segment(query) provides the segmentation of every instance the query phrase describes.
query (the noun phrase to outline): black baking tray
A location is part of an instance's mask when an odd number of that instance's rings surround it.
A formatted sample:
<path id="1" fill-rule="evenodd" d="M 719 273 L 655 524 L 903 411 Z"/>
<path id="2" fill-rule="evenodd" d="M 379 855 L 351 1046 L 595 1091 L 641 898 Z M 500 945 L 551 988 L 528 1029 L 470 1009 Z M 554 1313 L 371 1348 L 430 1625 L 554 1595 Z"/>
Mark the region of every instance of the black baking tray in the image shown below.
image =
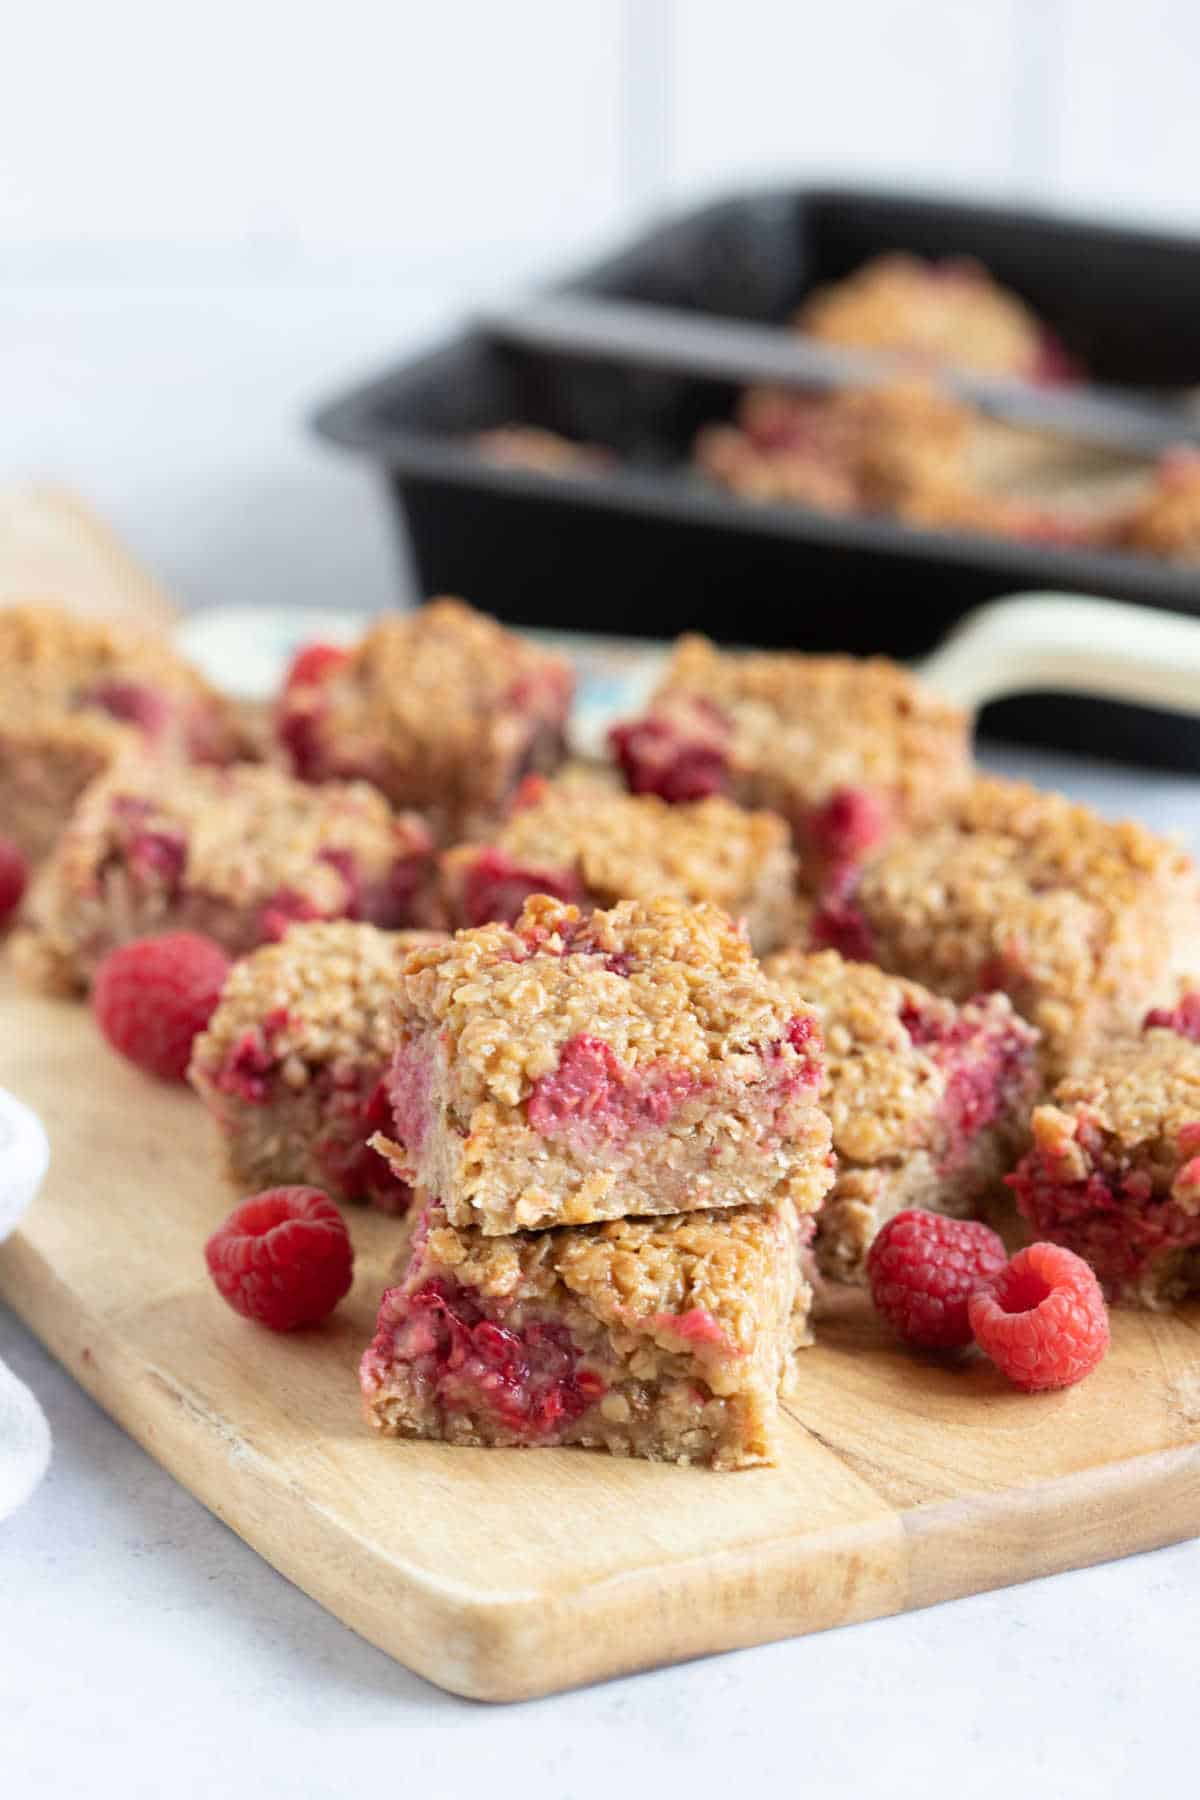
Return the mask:
<path id="1" fill-rule="evenodd" d="M 616 354 L 560 355 L 477 326 L 328 403 L 314 419 L 324 437 L 369 455 L 386 481 L 422 592 L 458 591 L 510 623 L 664 637 L 693 628 L 723 641 L 911 656 L 931 649 L 964 611 L 1007 592 L 1040 589 L 1106 594 L 1177 611 L 1200 612 L 1200 571 L 1128 556 L 913 529 L 884 519 L 824 515 L 795 507 L 753 505 L 710 488 L 687 467 L 696 428 L 731 412 L 739 382 L 631 365 Z M 1200 382 L 1200 241 L 957 202 L 848 189 L 745 194 L 682 216 L 562 283 L 556 291 L 763 323 L 782 323 L 812 285 L 840 277 L 883 249 L 908 249 L 931 257 L 973 255 L 1026 298 L 1098 380 L 1160 395 L 1168 422 L 1176 393 Z M 1007 735 L 1191 766 L 1200 762 L 1200 735 L 1180 724 L 1128 708 L 1039 699 L 1004 703 L 989 722 Z M 516 422 L 537 425 L 616 452 L 610 473 L 552 476 L 494 464 L 470 447 L 472 433 Z"/>
<path id="2" fill-rule="evenodd" d="M 683 214 L 559 285 L 563 288 L 761 323 L 783 323 L 813 288 L 845 277 L 874 255 L 899 250 L 935 259 L 965 257 L 981 260 L 996 279 L 1025 299 L 1096 382 L 1169 392 L 1200 386 L 1200 239 L 1068 217 L 944 198 L 841 187 L 777 191 L 736 196 Z"/>

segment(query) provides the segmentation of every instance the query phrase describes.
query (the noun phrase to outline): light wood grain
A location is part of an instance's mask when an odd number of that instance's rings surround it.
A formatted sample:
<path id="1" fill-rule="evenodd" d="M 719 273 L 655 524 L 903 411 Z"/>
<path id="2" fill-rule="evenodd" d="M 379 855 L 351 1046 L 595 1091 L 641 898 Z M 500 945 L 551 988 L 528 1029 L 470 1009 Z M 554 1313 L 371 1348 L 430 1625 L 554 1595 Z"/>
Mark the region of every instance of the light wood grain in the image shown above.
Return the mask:
<path id="1" fill-rule="evenodd" d="M 103 522 L 77 496 L 53 484 L 28 482 L 0 486 L 0 604 L 32 600 L 52 601 L 86 615 L 164 629 L 173 624 L 178 609 L 161 584 L 131 556 Z"/>
<path id="2" fill-rule="evenodd" d="M 0 1291 L 79 1380 L 146 1448 L 273 1564 L 353 1628 L 438 1684 L 489 1700 L 531 1696 L 625 1671 L 847 1623 L 1176 1540 L 1200 1529 L 1200 1311 L 1175 1320 L 1120 1316 L 1109 1361 L 1075 1392 L 1036 1399 L 1016 1395 L 982 1362 L 949 1369 L 889 1348 L 858 1299 L 849 1299 L 804 1359 L 780 1468 L 728 1476 L 659 1468 L 576 1451 L 492 1452 L 378 1442 L 367 1435 L 359 1411 L 354 1366 L 370 1331 L 396 1225 L 366 1212 L 352 1216 L 358 1274 L 352 1295 L 325 1329 L 277 1338 L 234 1316 L 208 1285 L 200 1246 L 231 1200 L 213 1173 L 206 1122 L 188 1094 L 153 1086 L 102 1048 L 85 1010 L 0 989 L 0 1080 L 39 1110 L 53 1142 L 51 1174 L 23 1229 L 0 1250 Z"/>

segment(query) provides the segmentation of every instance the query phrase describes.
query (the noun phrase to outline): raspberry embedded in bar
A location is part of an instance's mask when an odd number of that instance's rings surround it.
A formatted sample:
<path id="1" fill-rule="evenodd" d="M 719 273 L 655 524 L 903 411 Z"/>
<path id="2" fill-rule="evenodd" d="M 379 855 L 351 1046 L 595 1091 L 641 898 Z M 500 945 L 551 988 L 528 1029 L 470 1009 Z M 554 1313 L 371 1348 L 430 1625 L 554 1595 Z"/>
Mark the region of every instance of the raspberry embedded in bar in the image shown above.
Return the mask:
<path id="1" fill-rule="evenodd" d="M 415 931 L 386 932 L 364 922 L 333 921 L 294 924 L 279 943 L 263 946 L 236 964 L 206 1029 L 194 1046 L 189 1076 L 213 1120 L 229 1178 L 242 1191 L 299 1184 L 317 1186 L 340 1202 L 364 1202 L 384 1212 L 403 1213 L 412 1195 L 408 1184 L 396 1177 L 368 1140 L 391 1123 L 383 1081 L 391 1055 L 390 1003 L 399 967 L 412 947 L 437 940 L 437 934 Z"/>
<path id="2" fill-rule="evenodd" d="M 631 796 L 597 779 L 571 774 L 554 781 L 532 780 L 524 785 L 510 819 L 485 842 L 457 846 L 441 859 L 443 890 L 452 924 L 473 927 L 496 919 L 512 925 L 529 895 L 539 892 L 586 907 L 609 907 L 620 901 L 670 895 L 691 903 L 710 902 L 746 923 L 751 944 L 760 955 L 785 940 L 794 918 L 795 861 L 785 821 L 768 811 L 748 812 L 719 796 L 675 807 L 654 795 Z"/>
<path id="3" fill-rule="evenodd" d="M 777 1460 L 780 1424 L 779 1391 L 791 1381 L 793 1352 L 810 1341 L 807 1323 L 811 1292 L 804 1273 L 804 1249 L 813 1224 L 786 1200 L 772 1205 L 489 1237 L 476 1228 L 452 1226 L 441 1203 L 430 1200 L 415 1218 L 397 1281 L 382 1297 L 375 1338 L 362 1359 L 360 1378 L 368 1422 L 382 1437 L 434 1439 L 461 1445 L 525 1447 L 586 1446 L 653 1460 L 735 1469 Z"/>
<path id="4" fill-rule="evenodd" d="M 397 1175 L 439 1198 L 452 1226 L 477 1226 L 487 1235 L 638 1215 L 649 1216 L 791 1199 L 804 1213 L 817 1210 L 832 1180 L 829 1123 L 820 1107 L 821 1042 L 812 1013 L 768 984 L 743 935 L 718 908 L 668 899 L 628 901 L 589 915 L 542 895 L 529 900 L 514 927 L 491 923 L 411 953 L 397 979 L 395 1015 L 397 1046 L 387 1083 L 394 1121 L 382 1144 Z"/>
<path id="5" fill-rule="evenodd" d="M 18 944 L 20 966 L 37 985 L 71 993 L 86 989 L 101 955 L 121 942 L 173 929 L 200 931 L 236 957 L 283 936 L 298 921 L 352 918 L 392 928 L 424 924 L 434 863 L 432 838 L 422 818 L 393 812 L 382 795 L 364 783 L 330 783 L 313 788 L 271 768 L 240 764 L 227 769 L 185 768 L 142 761 L 120 767 L 88 788 L 30 898 Z"/>
<path id="6" fill-rule="evenodd" d="M 502 628 L 495 620 L 454 599 L 442 598 L 408 612 L 382 616 L 348 654 L 318 645 L 297 657 L 275 710 L 275 732 L 295 775 L 310 781 L 364 779 L 376 786 L 397 807 L 416 807 L 430 820 L 440 841 L 449 842 L 496 825 L 525 774 L 553 771 L 562 759 L 574 681 L 568 661 Z"/>
<path id="7" fill-rule="evenodd" d="M 908 981 L 827 950 L 807 954 L 791 949 L 766 959 L 763 970 L 791 1000 L 811 1006 L 817 1014 L 825 1047 L 824 1105 L 830 1116 L 837 1162 L 835 1183 L 819 1215 L 815 1251 L 822 1272 L 835 1280 L 862 1280 L 865 1254 L 878 1230 L 897 1212 L 913 1207 L 960 1217 L 970 1214 L 996 1189 L 1024 1137 L 1028 1112 L 1038 1089 L 1037 1031 L 1020 1018 L 1005 994 L 983 993 L 960 1006 Z"/>
<path id="8" fill-rule="evenodd" d="M 855 866 L 893 832 L 923 827 L 937 818 L 970 777 L 970 718 L 918 682 L 905 668 L 884 658 L 722 651 L 700 636 L 682 637 L 644 715 L 613 728 L 612 746 L 630 789 L 677 803 L 719 793 L 744 806 L 774 809 L 790 823 L 800 857 L 804 888 L 814 892 Z"/>

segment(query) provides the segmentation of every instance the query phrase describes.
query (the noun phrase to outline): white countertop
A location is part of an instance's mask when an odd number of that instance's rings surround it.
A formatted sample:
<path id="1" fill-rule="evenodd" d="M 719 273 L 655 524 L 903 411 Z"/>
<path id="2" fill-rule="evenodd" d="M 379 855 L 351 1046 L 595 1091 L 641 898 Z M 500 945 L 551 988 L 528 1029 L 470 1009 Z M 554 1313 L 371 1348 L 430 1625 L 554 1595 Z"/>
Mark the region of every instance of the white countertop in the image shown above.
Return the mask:
<path id="1" fill-rule="evenodd" d="M 116 1428 L 0 1305 L 0 1354 L 40 1397 L 55 1434 L 51 1471 L 31 1500 L 0 1527 L 0 1791 L 6 1800 L 181 1796 L 181 1800 L 298 1800 L 355 1793 L 573 1800 L 662 1789 L 692 1797 L 767 1788 L 805 1796 L 1052 1795 L 1058 1800 L 1164 1787 L 1191 1772 L 1195 1756 L 1190 1719 L 1199 1641 L 1200 1543 L 913 1614 L 676 1668 L 522 1706 L 493 1709 L 443 1695 L 352 1635 L 266 1565 Z M 434 323 L 446 296 L 312 283 L 303 289 L 211 285 L 203 291 L 11 288 L 0 299 L 0 383 L 5 413 L 0 476 L 42 474 L 74 482 L 189 599 L 383 603 L 394 591 L 389 528 L 370 484 L 351 466 L 306 443 L 296 422 L 313 401 Z M 997 751 L 995 765 L 1057 782 L 1103 808 L 1182 828 L 1200 848 L 1200 782 Z"/>

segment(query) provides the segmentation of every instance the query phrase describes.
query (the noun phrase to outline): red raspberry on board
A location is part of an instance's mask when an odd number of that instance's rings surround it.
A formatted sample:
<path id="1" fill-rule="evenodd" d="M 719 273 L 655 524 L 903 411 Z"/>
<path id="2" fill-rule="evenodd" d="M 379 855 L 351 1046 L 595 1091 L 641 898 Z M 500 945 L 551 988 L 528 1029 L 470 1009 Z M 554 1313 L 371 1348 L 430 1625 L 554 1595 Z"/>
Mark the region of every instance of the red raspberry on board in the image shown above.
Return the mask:
<path id="1" fill-rule="evenodd" d="M 895 1215 L 877 1235 L 868 1253 L 867 1275 L 876 1311 L 908 1343 L 927 1349 L 947 1349 L 968 1345 L 973 1337 L 967 1306 L 970 1296 L 996 1279 L 1006 1266 L 1006 1252 L 1001 1238 L 987 1226 L 910 1208 Z"/>
<path id="2" fill-rule="evenodd" d="M 348 660 L 349 652 L 345 649 L 334 645 L 318 642 L 313 642 L 301 648 L 294 657 L 286 674 L 284 684 L 285 692 L 295 688 L 319 684 Z"/>
<path id="3" fill-rule="evenodd" d="M 0 928 L 7 924 L 16 911 L 24 895 L 28 878 L 28 866 L 20 849 L 8 838 L 0 836 Z"/>
<path id="4" fill-rule="evenodd" d="M 1097 1366 L 1110 1345 L 1108 1312 L 1095 1274 L 1084 1260 L 1066 1247 L 1041 1241 L 1016 1254 L 991 1289 L 972 1295 L 968 1309 L 972 1331 L 981 1349 L 1016 1386 L 1031 1393 L 1074 1385 Z"/>
<path id="5" fill-rule="evenodd" d="M 333 1201 L 319 1189 L 302 1185 L 269 1189 L 242 1202 L 208 1240 L 205 1249 L 207 1265 L 219 1292 L 235 1311 L 278 1332 L 321 1322 L 347 1293 L 352 1283 L 353 1251 L 346 1225 Z"/>
<path id="6" fill-rule="evenodd" d="M 182 1081 L 186 1074 L 194 1038 L 203 1030 L 216 1006 L 231 963 L 224 951 L 213 940 L 192 932 L 181 931 L 135 941 L 108 952 L 98 968 L 92 994 L 93 1015 L 109 1044 L 147 1073 L 165 1081 Z"/>

